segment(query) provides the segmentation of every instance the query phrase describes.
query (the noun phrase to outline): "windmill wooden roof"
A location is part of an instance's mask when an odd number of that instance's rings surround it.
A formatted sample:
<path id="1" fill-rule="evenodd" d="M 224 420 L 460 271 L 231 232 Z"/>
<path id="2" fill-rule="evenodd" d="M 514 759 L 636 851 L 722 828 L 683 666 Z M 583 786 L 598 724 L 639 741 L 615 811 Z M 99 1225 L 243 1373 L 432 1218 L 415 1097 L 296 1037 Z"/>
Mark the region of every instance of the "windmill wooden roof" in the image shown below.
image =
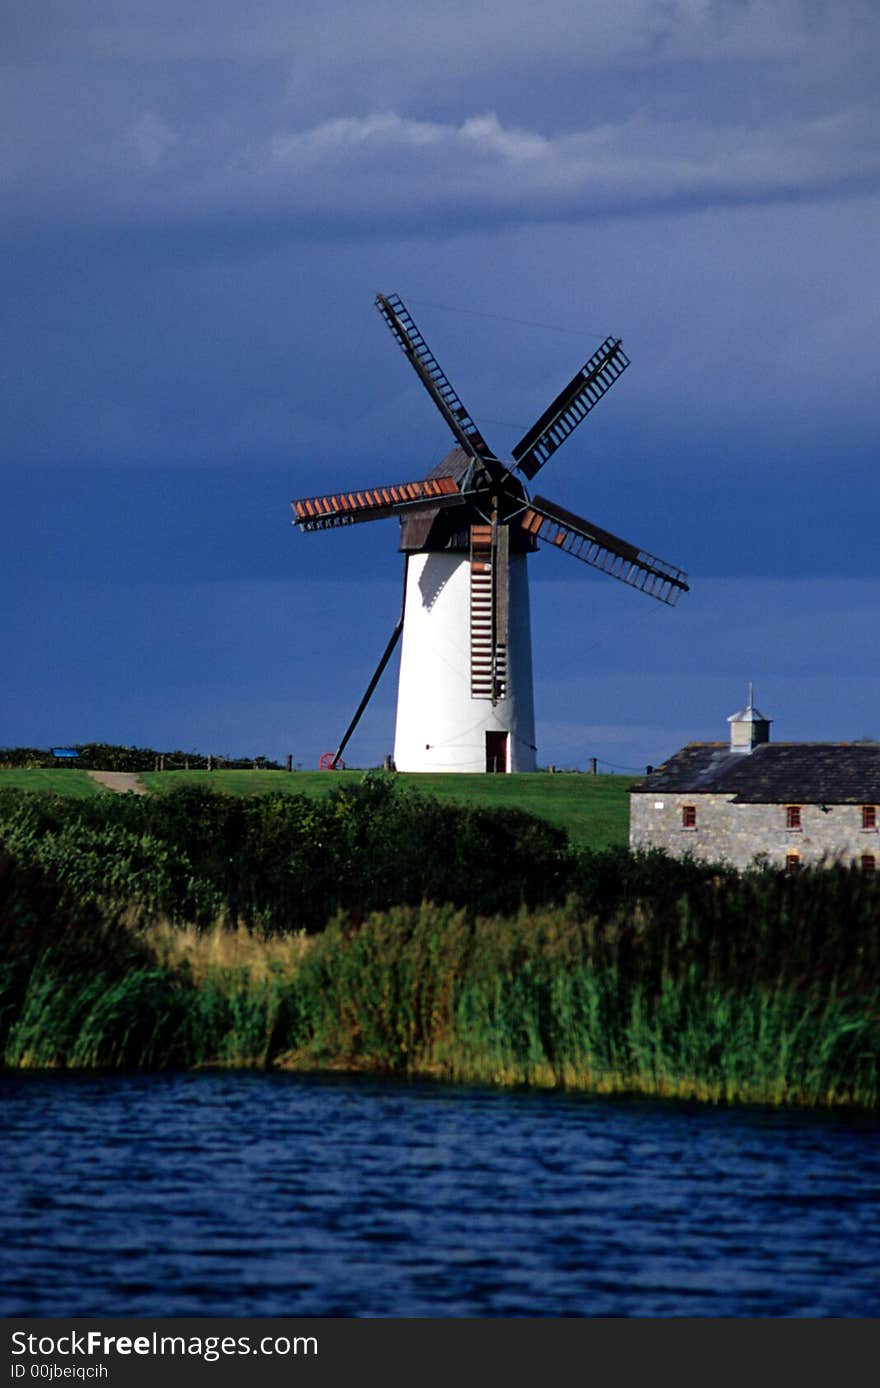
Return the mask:
<path id="1" fill-rule="evenodd" d="M 467 551 L 470 543 L 470 524 L 486 519 L 470 505 L 442 510 L 429 504 L 424 507 L 415 507 L 400 518 L 400 550 L 405 552 L 426 549 L 446 549 Z M 460 486 L 474 461 L 461 447 L 457 447 L 425 474 L 425 480 L 451 476 Z M 511 547 L 514 552 L 533 552 L 537 547 L 535 539 L 516 525 L 511 533 Z"/>
<path id="2" fill-rule="evenodd" d="M 760 744 L 749 753 L 731 752 L 728 743 L 690 743 L 630 789 L 635 793 L 706 793 L 730 795 L 735 803 L 880 804 L 880 742 L 831 743 L 776 743 Z"/>

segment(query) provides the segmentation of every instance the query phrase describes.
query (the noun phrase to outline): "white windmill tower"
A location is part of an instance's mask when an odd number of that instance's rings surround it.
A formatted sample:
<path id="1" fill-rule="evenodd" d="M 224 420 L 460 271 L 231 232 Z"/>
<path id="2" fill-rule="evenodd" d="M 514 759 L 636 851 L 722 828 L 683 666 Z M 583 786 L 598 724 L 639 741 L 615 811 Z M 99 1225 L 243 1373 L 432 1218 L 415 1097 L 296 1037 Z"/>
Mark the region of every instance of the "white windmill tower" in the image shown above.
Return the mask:
<path id="1" fill-rule="evenodd" d="M 401 517 L 401 548 L 407 558 L 402 614 L 365 694 L 335 753 L 324 762 L 336 766 L 402 633 L 394 760 L 400 771 L 513 772 L 535 769 L 535 747 L 527 557 L 543 540 L 670 605 L 688 588 L 685 573 L 539 496 L 529 498 L 513 467 L 530 481 L 630 363 L 617 339 L 607 338 L 512 451 L 513 464 L 504 464 L 490 449 L 398 296 L 377 296 L 376 305 L 453 434 L 457 447 L 421 481 L 293 501 L 294 521 L 302 531 L 327 529 L 395 515 Z"/>

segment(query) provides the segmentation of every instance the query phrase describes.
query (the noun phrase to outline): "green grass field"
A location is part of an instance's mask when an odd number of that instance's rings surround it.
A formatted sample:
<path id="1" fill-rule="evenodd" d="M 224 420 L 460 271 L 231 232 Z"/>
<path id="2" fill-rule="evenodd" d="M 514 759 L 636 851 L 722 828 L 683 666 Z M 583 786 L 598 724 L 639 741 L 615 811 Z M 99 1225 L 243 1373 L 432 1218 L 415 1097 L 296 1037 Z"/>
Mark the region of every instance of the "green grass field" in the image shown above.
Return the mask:
<path id="1" fill-rule="evenodd" d="M 628 787 L 634 778 L 630 776 L 540 772 L 505 776 L 428 773 L 422 774 L 400 773 L 400 782 L 445 801 L 517 808 L 540 816 L 566 829 L 575 844 L 597 850 L 626 843 L 628 834 Z M 365 772 L 353 770 L 341 772 L 298 771 L 289 774 L 282 771 L 218 770 L 151 772 L 141 773 L 141 781 L 151 792 L 162 794 L 182 784 L 206 785 L 219 792 L 246 795 L 278 791 L 324 797 L 336 786 L 359 783 Z M 82 769 L 0 769 L 0 787 L 48 791 L 82 797 L 112 793 L 95 784 Z"/>
<path id="2" fill-rule="evenodd" d="M 478 775 L 430 773 L 399 773 L 398 779 L 405 785 L 448 801 L 517 808 L 540 816 L 566 829 L 574 843 L 596 849 L 625 844 L 628 836 L 628 788 L 634 778 L 626 776 L 539 772 L 514 775 Z M 360 781 L 363 771 L 328 772 L 228 771 L 143 773 L 140 780 L 153 792 L 164 792 L 181 783 L 206 784 L 226 793 L 253 794 L 280 789 L 293 793 L 322 796 L 337 786 Z"/>
<path id="3" fill-rule="evenodd" d="M 81 798 L 110 793 L 95 783 L 84 770 L 71 768 L 67 769 L 46 768 L 42 769 L 2 768 L 0 772 L 0 790 L 6 788 L 33 791 L 44 791 Z"/>

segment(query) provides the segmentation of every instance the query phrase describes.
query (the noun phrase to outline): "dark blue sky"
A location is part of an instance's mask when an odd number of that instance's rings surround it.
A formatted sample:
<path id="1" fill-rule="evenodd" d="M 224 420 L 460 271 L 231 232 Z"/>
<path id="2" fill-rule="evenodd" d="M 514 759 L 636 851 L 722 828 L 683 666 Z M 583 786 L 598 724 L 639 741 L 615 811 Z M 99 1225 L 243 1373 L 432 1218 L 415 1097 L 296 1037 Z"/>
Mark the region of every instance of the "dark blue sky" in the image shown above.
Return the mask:
<path id="1" fill-rule="evenodd" d="M 315 761 L 337 741 L 397 617 L 401 566 L 394 521 L 307 537 L 290 528 L 290 497 L 418 477 L 448 451 L 447 433 L 372 306 L 376 291 L 401 293 L 466 403 L 499 453 L 510 447 L 607 332 L 621 336 L 633 366 L 541 474 L 539 491 L 690 571 L 693 589 L 672 612 L 554 552 L 531 564 L 539 760 L 640 768 L 692 738 L 721 737 L 750 680 L 778 738 L 878 737 L 877 388 L 880 13 L 873 3 L 626 1 L 610 6 L 564 0 L 481 9 L 408 3 L 142 3 L 138 0 L 57 0 L 7 17 L 0 65 L 4 367 L 0 375 L 4 667 L 0 745 L 101 739 Z M 349 753 L 356 764 L 378 763 L 392 745 L 395 680 L 391 669 Z"/>

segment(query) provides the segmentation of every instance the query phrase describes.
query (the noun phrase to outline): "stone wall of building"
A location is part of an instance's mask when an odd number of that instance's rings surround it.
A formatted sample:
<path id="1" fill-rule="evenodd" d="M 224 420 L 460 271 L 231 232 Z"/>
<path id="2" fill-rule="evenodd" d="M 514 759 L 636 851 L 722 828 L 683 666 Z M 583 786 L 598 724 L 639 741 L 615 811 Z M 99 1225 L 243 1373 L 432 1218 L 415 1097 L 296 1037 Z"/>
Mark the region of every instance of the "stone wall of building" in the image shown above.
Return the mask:
<path id="1" fill-rule="evenodd" d="M 788 855 L 797 855 L 803 864 L 837 861 L 861 863 L 863 857 L 873 857 L 880 873 L 880 833 L 864 829 L 861 805 L 831 805 L 824 811 L 817 805 L 801 805 L 801 829 L 787 829 L 786 805 L 769 804 L 734 804 L 728 795 L 684 793 L 639 793 L 630 796 L 630 846 L 635 849 L 659 848 L 676 857 L 689 856 L 710 861 L 724 861 L 739 869 L 750 867 L 758 857 L 764 857 L 772 866 L 785 867 Z M 684 827 L 684 807 L 693 807 L 695 822 L 693 827 Z"/>

